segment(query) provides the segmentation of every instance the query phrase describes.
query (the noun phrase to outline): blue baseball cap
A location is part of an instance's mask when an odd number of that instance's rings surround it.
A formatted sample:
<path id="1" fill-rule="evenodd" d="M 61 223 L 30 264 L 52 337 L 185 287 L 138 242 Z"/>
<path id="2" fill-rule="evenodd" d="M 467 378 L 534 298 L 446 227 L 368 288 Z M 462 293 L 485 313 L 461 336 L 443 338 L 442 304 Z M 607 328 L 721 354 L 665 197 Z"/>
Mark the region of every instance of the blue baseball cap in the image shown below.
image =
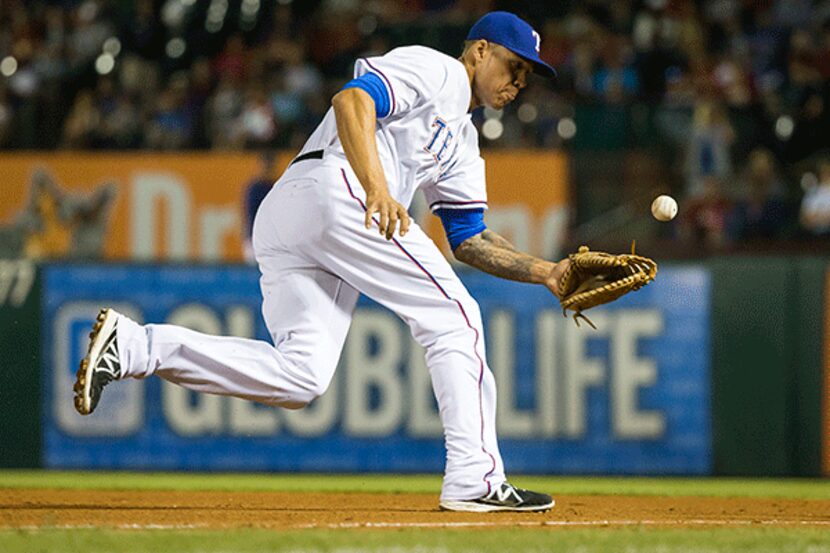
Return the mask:
<path id="1" fill-rule="evenodd" d="M 541 38 L 539 34 L 526 22 L 512 13 L 501 11 L 495 11 L 486 14 L 475 23 L 468 33 L 467 40 L 476 40 L 483 39 L 500 45 L 504 47 L 533 64 L 536 72 L 547 77 L 554 77 L 558 74 L 552 67 L 540 59 L 539 54 Z"/>

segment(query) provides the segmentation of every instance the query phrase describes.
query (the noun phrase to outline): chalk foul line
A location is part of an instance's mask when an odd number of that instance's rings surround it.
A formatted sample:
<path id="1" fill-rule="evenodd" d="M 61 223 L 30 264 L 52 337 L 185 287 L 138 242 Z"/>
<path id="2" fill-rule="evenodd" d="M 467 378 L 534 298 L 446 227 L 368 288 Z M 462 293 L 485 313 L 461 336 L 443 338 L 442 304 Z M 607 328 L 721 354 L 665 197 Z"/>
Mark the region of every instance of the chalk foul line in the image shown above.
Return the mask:
<path id="1" fill-rule="evenodd" d="M 610 520 L 576 521 L 494 521 L 446 522 L 361 522 L 295 525 L 290 528 L 303 529 L 338 529 L 361 528 L 461 528 L 494 527 L 584 527 L 611 526 L 693 526 L 698 525 L 721 526 L 755 526 L 759 525 L 784 526 L 789 525 L 812 526 L 830 526 L 830 520 L 796 520 L 774 519 L 743 520 L 711 519 L 664 520 Z"/>
<path id="2" fill-rule="evenodd" d="M 714 519 L 660 520 L 607 519 L 603 520 L 568 521 L 560 520 L 534 521 L 499 521 L 395 522 L 365 522 L 319 523 L 292 525 L 282 528 L 303 530 L 308 529 L 359 529 L 454 528 L 493 528 L 526 527 L 530 528 L 561 527 L 606 527 L 651 526 L 665 527 L 680 526 L 717 526 L 730 527 L 771 526 L 809 526 L 830 527 L 830 520 L 749 519 L 745 520 Z M 4 526 L 0 525 L 0 530 L 20 530 L 27 531 L 50 530 L 95 530 L 104 529 L 127 530 L 230 530 L 234 527 L 217 526 L 206 524 L 132 524 L 102 525 L 83 524 Z"/>
<path id="3" fill-rule="evenodd" d="M 84 524 L 72 525 L 74 524 L 53 525 L 40 525 L 8 526 L 4 527 L 0 526 L 2 530 L 11 529 L 28 531 L 45 530 L 97 530 L 106 529 L 129 530 L 180 530 L 203 529 L 211 529 L 211 526 L 204 524 L 132 524 L 100 525 Z"/>

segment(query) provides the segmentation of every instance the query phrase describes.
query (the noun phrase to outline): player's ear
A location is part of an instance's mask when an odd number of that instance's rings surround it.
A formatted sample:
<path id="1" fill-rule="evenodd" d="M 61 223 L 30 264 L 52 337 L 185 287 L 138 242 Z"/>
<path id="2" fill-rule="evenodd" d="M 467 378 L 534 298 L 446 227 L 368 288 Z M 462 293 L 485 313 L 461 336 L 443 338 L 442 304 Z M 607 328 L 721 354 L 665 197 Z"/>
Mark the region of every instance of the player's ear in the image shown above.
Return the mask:
<path id="1" fill-rule="evenodd" d="M 473 45 L 472 49 L 475 56 L 475 60 L 479 62 L 486 58 L 490 52 L 491 46 L 489 42 L 483 39 L 478 39 Z"/>

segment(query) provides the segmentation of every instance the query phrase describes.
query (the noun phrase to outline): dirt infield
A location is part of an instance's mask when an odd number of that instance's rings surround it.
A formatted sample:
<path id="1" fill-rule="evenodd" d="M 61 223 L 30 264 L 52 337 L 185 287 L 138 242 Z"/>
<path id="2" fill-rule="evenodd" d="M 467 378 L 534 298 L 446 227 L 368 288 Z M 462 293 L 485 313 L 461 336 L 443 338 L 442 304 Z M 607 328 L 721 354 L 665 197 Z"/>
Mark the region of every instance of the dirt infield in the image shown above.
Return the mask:
<path id="1" fill-rule="evenodd" d="M 0 489 L 0 528 L 167 528 L 221 529 L 240 528 L 298 529 L 307 528 L 506 527 L 514 526 L 545 527 L 654 525 L 676 527 L 749 525 L 800 526 L 830 526 L 830 501 L 738 498 L 624 496 L 557 496 L 557 507 L 545 514 L 494 513 L 490 514 L 450 513 L 437 510 L 437 496 L 420 494 L 177 492 L 51 490 Z"/>

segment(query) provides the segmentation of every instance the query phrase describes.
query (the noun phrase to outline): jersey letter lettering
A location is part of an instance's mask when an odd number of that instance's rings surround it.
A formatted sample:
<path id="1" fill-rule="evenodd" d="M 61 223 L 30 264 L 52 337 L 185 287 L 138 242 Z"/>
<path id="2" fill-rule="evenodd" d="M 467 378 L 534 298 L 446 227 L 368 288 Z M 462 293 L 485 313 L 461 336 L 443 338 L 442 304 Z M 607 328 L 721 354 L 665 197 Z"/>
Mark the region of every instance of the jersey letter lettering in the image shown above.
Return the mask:
<path id="1" fill-rule="evenodd" d="M 431 126 L 435 129 L 429 143 L 423 148 L 432 155 L 436 162 L 440 164 L 442 158 L 451 141 L 454 136 L 452 132 L 448 129 L 447 123 L 439 117 L 436 117 Z M 440 139 L 443 134 L 443 140 Z"/>

